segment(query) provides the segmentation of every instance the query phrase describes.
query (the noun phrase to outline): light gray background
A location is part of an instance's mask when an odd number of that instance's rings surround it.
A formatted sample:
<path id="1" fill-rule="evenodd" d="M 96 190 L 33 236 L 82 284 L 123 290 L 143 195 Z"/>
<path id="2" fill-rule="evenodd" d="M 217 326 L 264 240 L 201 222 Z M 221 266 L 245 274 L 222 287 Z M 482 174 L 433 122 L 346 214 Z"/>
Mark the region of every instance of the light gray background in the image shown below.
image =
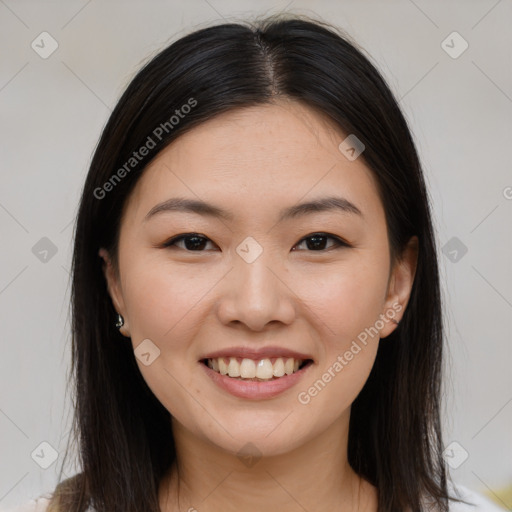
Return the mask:
<path id="1" fill-rule="evenodd" d="M 511 0 L 453 1 L 263 1 L 210 0 L 129 2 L 0 0 L 1 69 L 0 74 L 1 144 L 0 205 L 1 246 L 0 255 L 0 312 L 1 324 L 0 395 L 0 508 L 7 507 L 54 488 L 69 425 L 70 402 L 65 385 L 69 362 L 69 279 L 73 226 L 79 195 L 96 142 L 115 102 L 143 60 L 176 38 L 211 22 L 284 9 L 303 14 L 313 14 L 344 28 L 367 51 L 398 97 L 415 136 L 431 194 L 437 232 L 446 312 L 447 342 L 451 354 L 446 381 L 445 445 L 457 441 L 470 455 L 452 474 L 455 480 L 471 488 L 503 497 L 502 486 L 512 483 L 512 389 L 510 321 L 512 317 L 512 175 L 510 162 L 512 99 L 512 4 Z M 60 452 L 57 462 L 44 470 L 30 456 L 44 440 Z M 50 33 L 60 46 L 47 60 L 40 57 L 30 46 L 44 30 Z M 442 42 L 456 30 L 470 46 L 455 60 L 442 48 Z M 44 263 L 31 250 L 42 237 L 50 238 L 58 252 Z M 443 247 L 456 236 L 468 251 L 457 262 Z M 457 50 L 462 41 L 446 41 Z M 452 458 L 462 453 L 456 445 Z M 501 504 L 512 510 L 512 502 Z"/>

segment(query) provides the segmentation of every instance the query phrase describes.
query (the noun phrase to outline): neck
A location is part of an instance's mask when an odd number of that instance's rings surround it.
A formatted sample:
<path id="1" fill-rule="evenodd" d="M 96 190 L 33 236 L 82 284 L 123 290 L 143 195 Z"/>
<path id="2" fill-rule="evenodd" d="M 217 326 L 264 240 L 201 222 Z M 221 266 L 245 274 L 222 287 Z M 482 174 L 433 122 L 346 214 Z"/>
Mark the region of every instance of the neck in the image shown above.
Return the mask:
<path id="1" fill-rule="evenodd" d="M 241 457 L 226 451 L 210 442 L 198 437 L 173 420 L 173 432 L 176 449 L 176 460 L 160 484 L 160 507 L 163 512 L 193 511 L 210 512 L 221 510 L 225 512 L 254 512 L 264 510 L 279 510 L 283 512 L 330 510 L 342 512 L 377 511 L 377 491 L 373 486 L 358 476 L 349 465 L 347 455 L 349 410 L 346 417 L 341 417 L 319 436 L 284 454 L 259 458 Z"/>

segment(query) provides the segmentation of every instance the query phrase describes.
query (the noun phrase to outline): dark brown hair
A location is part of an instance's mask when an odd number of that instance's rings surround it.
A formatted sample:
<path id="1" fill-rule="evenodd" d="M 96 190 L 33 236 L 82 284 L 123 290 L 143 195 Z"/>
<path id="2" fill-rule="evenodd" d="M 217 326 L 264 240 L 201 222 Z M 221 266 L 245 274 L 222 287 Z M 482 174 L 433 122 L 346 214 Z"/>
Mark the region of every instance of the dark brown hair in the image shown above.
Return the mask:
<path id="1" fill-rule="evenodd" d="M 348 460 L 355 471 L 379 489 L 379 512 L 424 511 L 423 498 L 435 504 L 441 512 L 448 510 L 447 473 L 442 456 L 443 447 L 440 420 L 441 376 L 443 357 L 442 309 L 436 248 L 427 191 L 419 159 L 408 125 L 393 95 L 378 70 L 350 38 L 329 24 L 300 16 L 280 15 L 253 22 L 225 23 L 197 30 L 172 43 L 143 66 L 128 86 L 108 120 L 93 157 L 82 194 L 75 231 L 72 277 L 72 373 L 75 405 L 73 427 L 82 472 L 58 485 L 51 506 L 66 512 L 82 512 L 89 502 L 98 512 L 158 512 L 158 483 L 176 457 L 169 413 L 150 391 L 139 370 L 132 349 L 115 327 L 115 311 L 107 291 L 98 248 L 107 247 L 116 265 L 118 236 L 124 203 L 149 162 L 178 136 L 221 113 L 237 108 L 269 103 L 280 97 L 300 102 L 330 117 L 345 134 L 353 134 L 366 145 L 362 158 L 375 175 L 385 211 L 391 253 L 394 262 L 413 235 L 419 238 L 419 257 L 409 303 L 399 327 L 381 344 L 370 377 L 352 405 L 348 446 Z M 150 138 L 155 143 L 147 156 L 136 162 L 129 160 Z M 170 117 L 178 110 L 187 113 L 174 122 Z"/>

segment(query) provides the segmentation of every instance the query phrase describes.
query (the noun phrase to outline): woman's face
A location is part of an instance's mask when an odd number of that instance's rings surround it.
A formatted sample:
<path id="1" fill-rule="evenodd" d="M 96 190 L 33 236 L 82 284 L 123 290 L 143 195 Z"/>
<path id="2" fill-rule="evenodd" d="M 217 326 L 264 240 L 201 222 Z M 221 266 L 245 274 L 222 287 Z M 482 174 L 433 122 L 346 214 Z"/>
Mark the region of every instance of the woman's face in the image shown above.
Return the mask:
<path id="1" fill-rule="evenodd" d="M 126 320 L 121 332 L 131 338 L 140 371 L 154 394 L 173 416 L 173 427 L 234 453 L 250 445 L 263 455 L 277 455 L 295 448 L 330 430 L 348 427 L 350 407 L 370 374 L 380 339 L 397 327 L 391 319 L 401 320 L 414 278 L 415 252 L 407 253 L 402 263 L 391 268 L 385 216 L 374 177 L 361 158 L 348 158 L 338 147 L 346 137 L 327 118 L 296 102 L 281 101 L 277 104 L 247 108 L 222 114 L 180 136 L 147 167 L 124 207 L 119 244 L 119 280 L 108 264 L 105 268 L 113 304 Z M 194 210 L 164 202 L 178 199 L 208 204 Z M 168 240 L 186 234 L 192 234 L 166 247 Z M 318 207 L 300 205 L 332 198 Z M 108 254 L 102 249 L 99 254 L 108 261 Z"/>

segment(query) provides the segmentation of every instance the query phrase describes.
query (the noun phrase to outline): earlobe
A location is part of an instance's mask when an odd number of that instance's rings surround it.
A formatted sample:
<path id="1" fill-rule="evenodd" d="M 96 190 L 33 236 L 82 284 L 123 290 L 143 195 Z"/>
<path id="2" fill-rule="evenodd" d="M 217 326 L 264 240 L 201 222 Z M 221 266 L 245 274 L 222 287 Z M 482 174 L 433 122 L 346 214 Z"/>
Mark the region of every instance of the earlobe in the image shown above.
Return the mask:
<path id="1" fill-rule="evenodd" d="M 410 298 L 416 272 L 418 256 L 418 240 L 417 236 L 413 236 L 408 242 L 399 259 L 395 264 L 389 283 L 388 292 L 383 313 L 386 318 L 399 322 L 403 317 L 406 308 Z M 393 321 L 388 321 L 381 331 L 380 338 L 385 338 L 399 326 Z"/>

